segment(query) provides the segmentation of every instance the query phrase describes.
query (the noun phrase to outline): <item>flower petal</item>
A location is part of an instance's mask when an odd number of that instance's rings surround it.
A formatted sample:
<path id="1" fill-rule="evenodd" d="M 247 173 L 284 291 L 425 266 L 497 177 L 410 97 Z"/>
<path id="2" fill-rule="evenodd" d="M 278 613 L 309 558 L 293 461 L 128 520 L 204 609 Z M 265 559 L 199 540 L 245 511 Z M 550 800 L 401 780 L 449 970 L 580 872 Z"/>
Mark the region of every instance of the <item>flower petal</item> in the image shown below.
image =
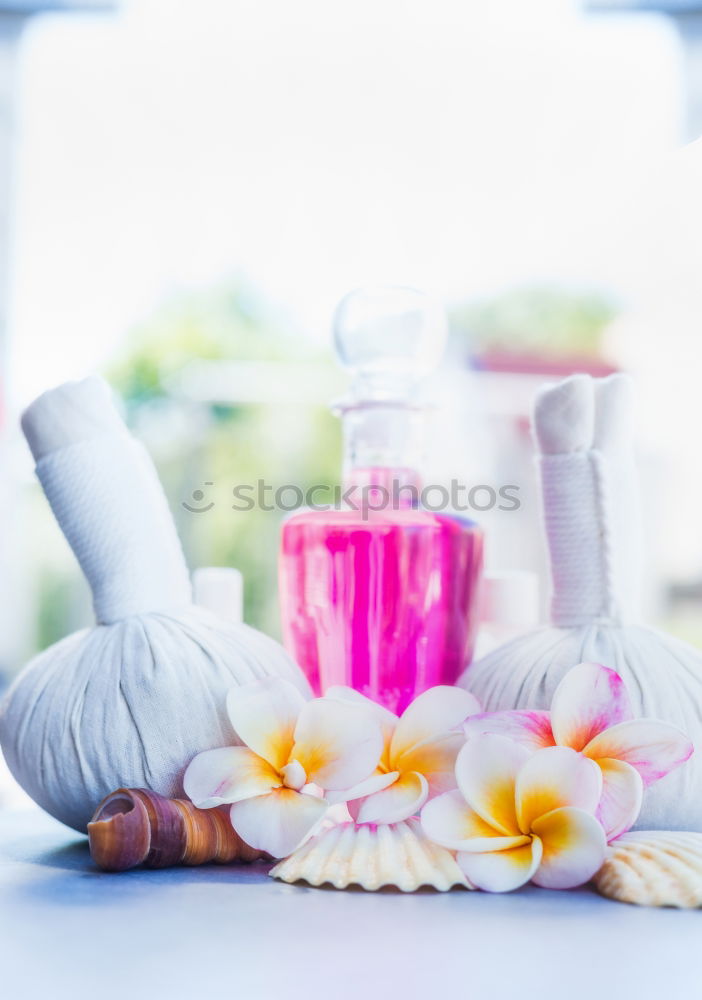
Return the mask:
<path id="1" fill-rule="evenodd" d="M 551 721 L 555 742 L 559 745 L 569 747 L 581 751 L 592 738 L 605 729 L 633 717 L 631 706 L 622 678 L 615 671 L 596 663 L 581 663 L 570 670 L 561 681 L 554 692 L 551 707 Z"/>
<path id="2" fill-rule="evenodd" d="M 493 853 L 472 853 L 462 852 L 458 853 L 456 859 L 459 866 L 472 884 L 477 888 L 492 892 L 507 892 L 515 890 L 529 881 L 537 870 L 541 859 L 542 848 L 538 838 L 531 838 L 525 845 Z"/>
<path id="3" fill-rule="evenodd" d="M 508 836 L 518 836 L 522 834 L 517 821 L 515 802 L 515 786 L 517 775 L 530 756 L 529 751 L 517 743 L 502 736 L 488 734 L 473 737 L 463 747 L 457 757 L 455 774 L 459 788 L 469 806 L 487 823 L 501 834 Z"/>
<path id="4" fill-rule="evenodd" d="M 231 689 L 227 697 L 227 709 L 232 726 L 241 741 L 279 770 L 288 762 L 293 742 L 293 735 L 297 719 L 306 702 L 292 682 L 278 678 L 267 678 Z"/>
<path id="5" fill-rule="evenodd" d="M 630 764 L 610 758 L 604 758 L 597 761 L 603 775 L 603 789 L 596 816 L 603 827 L 608 841 L 612 840 L 633 826 L 637 819 L 641 808 L 643 795 L 643 782 L 637 771 Z"/>
<path id="6" fill-rule="evenodd" d="M 403 713 L 395 729 L 391 744 L 391 758 L 393 762 L 414 747 L 427 741 L 435 739 L 461 727 L 467 717 L 480 711 L 480 705 L 475 696 L 460 688 L 446 685 L 431 687 L 414 700 Z"/>
<path id="7" fill-rule="evenodd" d="M 351 688 L 346 686 L 332 686 L 324 692 L 324 698 L 351 703 L 370 711 L 380 724 L 383 735 L 383 751 L 381 755 L 381 760 L 386 770 L 391 770 L 389 763 L 389 754 L 392 737 L 399 718 L 388 709 Z"/>
<path id="8" fill-rule="evenodd" d="M 193 758 L 186 770 L 183 779 L 185 793 L 198 808 L 209 808 L 264 794 L 281 785 L 281 779 L 271 765 L 246 747 L 224 747 L 201 752 Z"/>
<path id="9" fill-rule="evenodd" d="M 371 823 L 390 824 L 400 822 L 417 814 L 428 798 L 428 785 L 426 779 L 416 772 L 409 772 L 402 775 L 390 786 L 363 799 L 355 817 L 357 823 Z"/>
<path id="10" fill-rule="evenodd" d="M 465 742 L 464 733 L 447 733 L 440 737 L 429 739 L 416 745 L 406 752 L 393 758 L 393 765 L 402 772 L 416 771 L 424 775 L 428 782 L 431 796 L 456 788 L 455 765 L 458 754 Z"/>
<path id="11" fill-rule="evenodd" d="M 524 764 L 516 779 L 516 804 L 519 827 L 523 833 L 533 832 L 533 824 L 540 817 L 560 807 L 574 806 L 594 814 L 600 799 L 602 788 L 602 772 L 594 762 L 569 748 L 557 746 L 539 750 Z"/>
<path id="12" fill-rule="evenodd" d="M 482 713 L 468 718 L 464 724 L 464 731 L 467 738 L 477 734 L 491 733 L 512 739 L 531 749 L 535 750 L 555 744 L 550 721 L 550 713 L 546 711 L 513 710 L 489 713 Z"/>
<path id="13" fill-rule="evenodd" d="M 534 883 L 545 888 L 566 889 L 581 885 L 589 880 L 599 869 L 604 861 L 606 852 L 606 838 L 600 823 L 589 813 L 577 808 L 566 807 L 557 809 L 538 818 L 533 825 L 534 834 L 542 842 L 543 848 L 541 863 L 532 878 Z"/>
<path id="14" fill-rule="evenodd" d="M 306 703 L 300 713 L 294 733 L 294 745 L 290 755 L 302 764 L 309 780 L 328 790 L 347 789 L 370 777 L 376 768 L 383 748 L 383 740 L 380 724 L 371 713 L 350 703 L 322 698 Z"/>
<path id="15" fill-rule="evenodd" d="M 348 789 L 328 792 L 325 796 L 330 804 L 353 801 L 373 794 L 393 784 L 400 776 L 400 771 L 386 772 L 377 770 L 371 776 Z"/>
<path id="16" fill-rule="evenodd" d="M 266 852 L 275 858 L 285 857 L 294 851 L 307 837 L 328 810 L 326 800 L 285 788 L 279 788 L 267 794 L 234 803 L 230 811 L 231 822 L 238 835 L 252 848 Z"/>
<path id="17" fill-rule="evenodd" d="M 421 823 L 424 831 L 428 838 L 436 843 L 455 851 L 482 852 L 500 851 L 521 846 L 529 842 L 530 838 L 525 836 L 502 836 L 471 809 L 458 789 L 438 796 L 426 803 L 421 814 Z"/>
<path id="18" fill-rule="evenodd" d="M 639 772 L 645 785 L 649 785 L 663 777 L 690 757 L 694 749 L 693 744 L 683 732 L 670 724 L 656 720 L 643 719 L 621 723 L 606 730 L 593 738 L 586 746 L 583 752 L 592 759 L 613 758 L 627 762 Z"/>
<path id="19" fill-rule="evenodd" d="M 375 715 L 383 727 L 393 731 L 398 721 L 398 717 L 388 709 L 350 687 L 341 685 L 333 685 L 324 691 L 324 698 L 352 703 L 359 707 L 364 707 Z"/>

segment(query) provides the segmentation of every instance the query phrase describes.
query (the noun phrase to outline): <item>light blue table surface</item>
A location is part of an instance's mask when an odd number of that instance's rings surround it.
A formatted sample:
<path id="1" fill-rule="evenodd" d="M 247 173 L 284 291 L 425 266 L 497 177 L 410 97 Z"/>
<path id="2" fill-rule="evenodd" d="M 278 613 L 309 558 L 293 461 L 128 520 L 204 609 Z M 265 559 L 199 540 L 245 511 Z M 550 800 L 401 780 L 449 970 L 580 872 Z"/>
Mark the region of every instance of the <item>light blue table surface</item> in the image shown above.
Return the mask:
<path id="1" fill-rule="evenodd" d="M 702 996 L 702 913 L 646 909 L 606 901 L 587 889 L 560 893 L 528 888 L 506 897 L 456 890 L 448 894 L 346 891 L 285 885 L 267 877 L 268 866 L 180 868 L 158 871 L 136 870 L 118 875 L 101 873 L 92 865 L 85 840 L 37 810 L 0 814 L 0 998 L 171 1000 L 231 997 L 240 1000 L 306 1000 L 475 998 L 479 1000 L 593 1000 L 699 1000 Z"/>

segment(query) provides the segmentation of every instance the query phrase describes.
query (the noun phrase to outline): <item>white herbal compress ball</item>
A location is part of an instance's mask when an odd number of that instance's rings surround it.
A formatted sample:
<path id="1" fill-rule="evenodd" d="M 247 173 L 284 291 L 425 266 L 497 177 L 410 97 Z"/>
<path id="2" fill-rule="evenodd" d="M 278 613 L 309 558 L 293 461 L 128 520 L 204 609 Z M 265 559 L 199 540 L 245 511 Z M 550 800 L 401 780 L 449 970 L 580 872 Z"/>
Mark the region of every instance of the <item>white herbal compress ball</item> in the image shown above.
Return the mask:
<path id="1" fill-rule="evenodd" d="M 476 694 L 487 712 L 511 709 L 548 709 L 555 687 L 569 669 L 582 661 L 594 661 L 614 669 L 622 676 L 637 715 L 659 719 L 680 727 L 698 748 L 689 761 L 648 789 L 637 826 L 642 829 L 675 829 L 702 830 L 702 654 L 691 645 L 639 623 L 639 593 L 641 577 L 640 507 L 631 436 L 631 384 L 627 376 L 615 375 L 597 381 L 579 374 L 543 391 L 537 399 L 534 416 L 552 580 L 551 625 L 512 640 L 470 666 L 459 682 Z"/>
<path id="2" fill-rule="evenodd" d="M 182 773 L 198 751 L 236 743 L 225 709 L 226 694 L 232 687 L 270 674 L 289 678 L 306 694 L 310 691 L 301 672 L 278 643 L 244 624 L 228 622 L 192 604 L 188 573 L 171 514 L 151 460 L 143 446 L 129 435 L 101 378 L 91 378 L 46 392 L 24 413 L 22 426 L 36 461 L 36 472 L 56 517 L 92 588 L 97 627 L 74 633 L 35 657 L 18 677 L 0 706 L 0 741 L 8 764 L 16 779 L 38 804 L 62 822 L 83 832 L 99 800 L 120 786 L 146 787 L 167 796 L 182 795 Z"/>

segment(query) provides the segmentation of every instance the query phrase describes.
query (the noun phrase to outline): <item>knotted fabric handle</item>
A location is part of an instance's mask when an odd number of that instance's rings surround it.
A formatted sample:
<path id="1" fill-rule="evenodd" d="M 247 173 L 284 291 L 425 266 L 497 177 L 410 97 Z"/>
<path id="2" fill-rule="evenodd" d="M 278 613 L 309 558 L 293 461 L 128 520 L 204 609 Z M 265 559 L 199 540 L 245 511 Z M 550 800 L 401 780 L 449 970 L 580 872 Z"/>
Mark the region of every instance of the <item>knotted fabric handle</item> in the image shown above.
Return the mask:
<path id="1" fill-rule="evenodd" d="M 187 568 L 173 519 L 151 458 L 141 444 L 130 436 L 114 405 L 109 388 L 102 378 L 95 377 L 62 385 L 41 395 L 23 414 L 22 427 L 35 459 L 37 474 L 57 520 L 91 586 L 96 619 L 101 624 L 109 624 L 129 616 L 182 607 L 191 603 L 191 590 Z"/>
<path id="2" fill-rule="evenodd" d="M 633 454 L 631 418 L 631 381 L 626 375 L 616 374 L 600 380 L 578 374 L 542 391 L 535 403 L 534 424 L 539 453 L 545 527 L 549 550 L 552 582 L 551 617 L 553 625 L 567 627 L 596 622 L 619 624 L 639 620 L 641 561 L 640 499 Z"/>

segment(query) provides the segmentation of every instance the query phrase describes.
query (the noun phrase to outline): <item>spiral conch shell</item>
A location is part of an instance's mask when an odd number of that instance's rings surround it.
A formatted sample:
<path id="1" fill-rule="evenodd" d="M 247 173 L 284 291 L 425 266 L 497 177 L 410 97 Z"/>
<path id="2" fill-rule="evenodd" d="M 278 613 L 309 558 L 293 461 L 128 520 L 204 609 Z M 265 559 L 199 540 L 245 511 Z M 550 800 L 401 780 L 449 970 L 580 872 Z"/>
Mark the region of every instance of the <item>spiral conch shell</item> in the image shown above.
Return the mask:
<path id="1" fill-rule="evenodd" d="M 269 874 L 285 882 L 305 881 L 314 887 L 328 883 L 340 890 L 355 884 L 371 892 L 388 885 L 409 893 L 425 885 L 444 892 L 456 886 L 472 889 L 449 851 L 431 842 L 424 835 L 417 820 L 411 820 L 390 825 L 356 825 L 352 823 L 337 824 L 309 840 L 290 856 L 276 865 Z"/>
<path id="2" fill-rule="evenodd" d="M 227 812 L 215 808 L 206 810 L 198 809 L 188 800 L 170 799 L 149 790 L 120 788 L 102 800 L 87 828 L 91 855 L 98 866 L 107 871 L 124 871 L 142 864 L 150 868 L 162 868 L 178 865 L 194 866 L 213 861 L 224 864 L 236 861 L 247 863 L 266 856 L 244 844 L 232 827 Z"/>
<path id="3" fill-rule="evenodd" d="M 702 906 L 702 834 L 693 832 L 637 831 L 622 835 L 611 846 L 607 859 L 593 881 L 600 893 L 614 900 L 648 906 L 694 908 Z"/>

